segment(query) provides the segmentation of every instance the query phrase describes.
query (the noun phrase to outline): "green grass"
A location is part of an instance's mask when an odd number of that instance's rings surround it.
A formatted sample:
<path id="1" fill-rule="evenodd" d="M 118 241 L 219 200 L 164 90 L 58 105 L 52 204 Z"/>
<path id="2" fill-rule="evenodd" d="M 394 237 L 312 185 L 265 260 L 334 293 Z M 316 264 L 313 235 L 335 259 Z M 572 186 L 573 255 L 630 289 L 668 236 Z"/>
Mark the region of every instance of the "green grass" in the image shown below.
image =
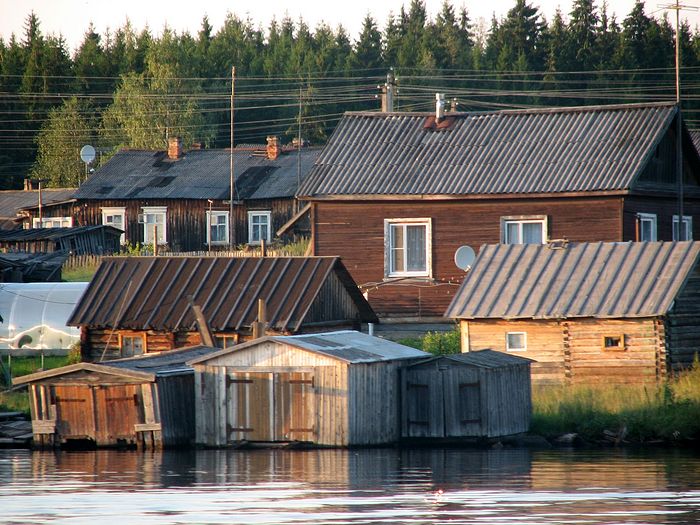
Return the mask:
<path id="1" fill-rule="evenodd" d="M 92 278 L 97 270 L 98 266 L 97 264 L 90 264 L 62 271 L 62 280 L 66 282 L 89 282 Z"/>
<path id="2" fill-rule="evenodd" d="M 30 412 L 29 399 L 28 392 L 26 390 L 7 392 L 0 392 L 0 412 L 4 412 L 8 411 L 11 412 L 20 411 L 29 414 Z"/>
<path id="3" fill-rule="evenodd" d="M 15 391 L 1 391 L 3 385 L 9 387 L 12 383 L 7 381 L 9 374 L 12 377 L 18 377 L 36 372 L 41 370 L 41 357 L 14 357 L 8 362 L 8 356 L 1 357 L 0 376 L 0 412 L 7 411 L 21 411 L 29 414 L 29 401 L 26 389 Z M 67 365 L 76 361 L 76 353 L 72 352 L 69 356 L 48 356 L 44 358 L 43 369 L 46 370 L 56 368 Z"/>

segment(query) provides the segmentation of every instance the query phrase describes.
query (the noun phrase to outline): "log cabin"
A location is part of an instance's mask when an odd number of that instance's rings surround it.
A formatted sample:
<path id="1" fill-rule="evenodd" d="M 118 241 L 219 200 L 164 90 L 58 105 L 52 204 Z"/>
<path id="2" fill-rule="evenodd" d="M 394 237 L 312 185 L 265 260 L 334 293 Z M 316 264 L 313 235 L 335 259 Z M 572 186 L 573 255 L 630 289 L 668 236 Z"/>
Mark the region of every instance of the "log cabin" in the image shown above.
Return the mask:
<path id="1" fill-rule="evenodd" d="M 171 137 L 167 151 L 135 150 L 120 150 L 72 194 L 69 211 L 57 207 L 54 211 L 73 226 L 108 225 L 122 230 L 121 244 L 152 244 L 155 237 L 160 251 L 191 252 L 228 249 L 232 241 L 233 246 L 269 244 L 275 240 L 275 232 L 299 211 L 295 195 L 299 181 L 305 177 L 319 153 L 319 149 L 308 147 L 297 148 L 281 145 L 277 137 L 268 137 L 268 145 L 245 145 L 234 148 L 233 161 L 233 192 L 231 192 L 231 154 L 229 149 L 192 149 L 184 152 L 180 138 Z M 306 219 L 296 222 L 296 229 L 289 235 L 308 236 L 310 228 Z M 22 209 L 27 221 L 36 221 L 38 206 L 32 206 Z M 44 221 L 53 217 L 44 210 Z"/>
<path id="2" fill-rule="evenodd" d="M 671 374 L 690 367 L 700 348 L 700 244 L 696 241 L 670 242 L 580 243 L 537 245 L 513 245 L 499 244 L 482 246 L 472 267 L 445 315 L 460 322 L 462 352 L 489 349 L 533 359 L 532 370 L 533 384 L 599 383 L 658 383 Z"/>
<path id="3" fill-rule="evenodd" d="M 226 347 L 248 340 L 255 335 L 256 323 L 264 322 L 261 333 L 284 335 L 324 331 L 330 329 L 359 328 L 361 323 L 376 322 L 377 318 L 339 259 L 332 257 L 267 257 L 160 257 L 112 257 L 103 259 L 95 275 L 67 322 L 68 326 L 79 326 L 81 331 L 81 350 L 84 361 L 100 361 L 169 350 L 205 343 L 201 330 L 203 320 L 212 334 L 214 344 Z M 260 299 L 266 307 L 261 319 Z M 198 318 L 195 307 L 201 308 L 202 317 Z"/>
<path id="4" fill-rule="evenodd" d="M 455 251 L 465 244 L 475 249 L 486 243 L 546 243 L 550 240 L 565 239 L 573 242 L 685 240 L 695 238 L 700 233 L 697 216 L 700 212 L 700 159 L 686 128 L 682 127 L 684 200 L 680 213 L 676 172 L 676 124 L 681 115 L 673 103 L 642 104 L 461 113 L 346 112 L 297 195 L 310 205 L 313 255 L 339 255 L 383 322 L 438 322 L 465 275 L 454 263 Z"/>

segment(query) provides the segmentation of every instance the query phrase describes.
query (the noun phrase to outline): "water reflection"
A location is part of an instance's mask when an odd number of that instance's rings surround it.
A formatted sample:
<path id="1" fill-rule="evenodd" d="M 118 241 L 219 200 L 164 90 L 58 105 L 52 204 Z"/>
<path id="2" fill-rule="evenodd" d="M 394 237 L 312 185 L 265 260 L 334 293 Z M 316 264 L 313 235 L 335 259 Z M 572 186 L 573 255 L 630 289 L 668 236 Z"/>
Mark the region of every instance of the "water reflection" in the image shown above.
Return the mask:
<path id="1" fill-rule="evenodd" d="M 0 451 L 0 523 L 91 523 L 96 521 L 127 523 L 303 523 L 324 524 L 425 523 L 478 524 L 490 523 L 681 524 L 700 523 L 700 455 L 685 451 L 548 451 L 451 449 L 391 449 L 331 450 L 286 451 L 282 450 L 155 452 L 144 453 L 129 451 L 54 452 Z"/>

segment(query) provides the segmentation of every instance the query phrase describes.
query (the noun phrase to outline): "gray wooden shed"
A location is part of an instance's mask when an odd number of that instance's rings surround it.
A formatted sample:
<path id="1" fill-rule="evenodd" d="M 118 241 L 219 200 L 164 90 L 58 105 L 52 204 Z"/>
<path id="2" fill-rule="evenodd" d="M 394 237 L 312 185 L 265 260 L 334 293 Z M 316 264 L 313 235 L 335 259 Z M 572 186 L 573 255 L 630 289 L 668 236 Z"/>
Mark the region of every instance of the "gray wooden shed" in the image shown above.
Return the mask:
<path id="1" fill-rule="evenodd" d="M 529 428 L 531 412 L 530 360 L 490 350 L 434 357 L 408 366 L 401 373 L 402 393 L 402 438 L 435 438 L 498 437 L 526 432 Z"/>
<path id="2" fill-rule="evenodd" d="M 13 380 L 14 385 L 28 385 L 35 447 L 52 447 L 79 443 L 84 446 L 110 447 L 119 446 L 136 446 L 140 448 L 156 448 L 192 445 L 194 441 L 195 423 L 193 369 L 185 364 L 188 360 L 217 351 L 213 348 L 199 346 L 162 353 L 99 363 L 80 363 L 20 377 Z"/>
<path id="3" fill-rule="evenodd" d="M 188 362 L 195 369 L 196 440 L 199 445 L 222 447 L 242 442 L 305 442 L 327 446 L 373 445 L 396 442 L 400 437 L 399 369 L 417 359 L 426 358 L 429 354 L 403 345 L 354 331 L 336 331 L 309 335 L 265 337 L 211 354 Z"/>

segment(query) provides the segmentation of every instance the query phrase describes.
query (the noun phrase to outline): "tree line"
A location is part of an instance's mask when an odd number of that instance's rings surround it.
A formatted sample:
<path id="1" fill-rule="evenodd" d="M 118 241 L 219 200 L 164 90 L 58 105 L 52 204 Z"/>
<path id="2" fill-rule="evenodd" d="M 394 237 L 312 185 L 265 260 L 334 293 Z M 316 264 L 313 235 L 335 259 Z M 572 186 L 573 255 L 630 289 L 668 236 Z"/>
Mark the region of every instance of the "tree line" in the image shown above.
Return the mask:
<path id="1" fill-rule="evenodd" d="M 377 95 L 389 69 L 393 69 L 398 84 L 397 110 L 430 110 L 436 92 L 444 92 L 463 111 L 555 106 L 674 100 L 674 28 L 666 16 L 649 16 L 640 0 L 621 21 L 604 4 L 598 6 L 591 0 L 574 0 L 568 13 L 557 10 L 550 21 L 533 4 L 520 0 L 501 18 L 493 17 L 489 24 L 475 24 L 464 8 L 458 10 L 446 0 L 434 18 L 428 14 L 424 0 L 412 0 L 381 25 L 368 13 L 355 40 L 341 26 L 334 28 L 322 23 L 312 30 L 302 19 L 273 20 L 265 29 L 230 12 L 216 32 L 205 16 L 196 35 L 164 28 L 157 38 L 148 29 L 136 30 L 128 21 L 114 31 L 99 35 L 91 24 L 72 56 L 63 37 L 42 34 L 40 19 L 33 12 L 27 16 L 22 36 L 0 42 L 0 188 L 18 188 L 25 177 L 39 178 L 56 187 L 77 186 L 86 174 L 78 153 L 83 144 L 93 144 L 99 151 L 96 167 L 119 148 L 165 149 L 167 136 L 181 136 L 186 148 L 196 142 L 208 147 L 228 147 L 230 139 L 230 99 L 234 91 L 235 143 L 264 143 L 266 134 L 290 138 L 299 134 L 312 143 L 324 143 L 345 110 L 378 110 Z M 691 93 L 700 57 L 700 34 L 684 22 L 680 28 L 683 81 L 687 92 L 683 104 L 686 121 L 691 127 L 698 107 Z M 237 80 L 232 86 L 232 66 Z"/>

